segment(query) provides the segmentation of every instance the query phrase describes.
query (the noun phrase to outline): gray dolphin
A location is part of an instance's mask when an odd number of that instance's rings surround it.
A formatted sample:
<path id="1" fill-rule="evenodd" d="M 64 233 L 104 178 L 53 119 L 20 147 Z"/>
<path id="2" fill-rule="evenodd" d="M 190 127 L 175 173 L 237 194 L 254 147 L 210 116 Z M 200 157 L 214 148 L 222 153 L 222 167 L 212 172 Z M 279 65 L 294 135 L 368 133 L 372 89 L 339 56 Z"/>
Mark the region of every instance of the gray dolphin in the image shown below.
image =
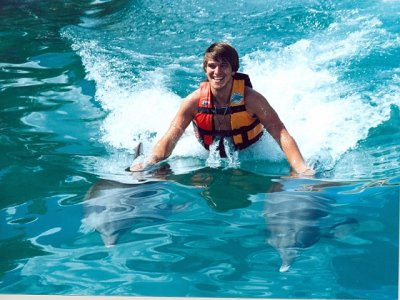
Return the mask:
<path id="1" fill-rule="evenodd" d="M 162 197 L 163 191 L 162 182 L 147 182 L 140 184 L 127 184 L 109 180 L 100 180 L 90 188 L 85 198 L 84 205 L 85 216 L 82 221 L 83 227 L 86 231 L 93 229 L 99 232 L 106 246 L 112 246 L 117 242 L 118 238 L 123 231 L 130 228 L 141 219 L 145 218 L 147 219 L 160 220 L 165 219 L 167 211 L 164 206 L 160 205 L 160 200 L 156 201 L 155 197 Z M 154 206 L 158 203 L 158 207 Z"/>
<path id="2" fill-rule="evenodd" d="M 167 203 L 171 193 L 167 181 L 155 180 L 142 180 L 142 182 L 133 184 L 123 183 L 112 180 L 102 179 L 95 183 L 87 192 L 83 203 L 84 207 L 84 217 L 82 220 L 82 230 L 85 231 L 95 230 L 100 233 L 104 244 L 108 247 L 115 245 L 122 232 L 138 225 L 139 221 L 146 219 L 146 222 L 163 220 L 174 212 L 176 212 L 184 208 L 185 204 L 181 204 Z M 143 153 L 143 147 L 140 142 L 134 150 L 134 155 L 133 159 L 135 159 Z"/>
<path id="3" fill-rule="evenodd" d="M 341 238 L 355 231 L 358 226 L 358 221 L 353 218 L 349 218 L 336 222 L 333 219 L 330 214 L 334 201 L 328 197 L 315 193 L 310 192 L 296 193 L 285 191 L 274 193 L 268 193 L 267 196 L 265 213 L 267 228 L 269 235 L 267 242 L 279 252 L 281 259 L 280 273 L 288 271 L 300 251 L 313 245 L 320 240 L 321 237 L 336 237 Z"/>

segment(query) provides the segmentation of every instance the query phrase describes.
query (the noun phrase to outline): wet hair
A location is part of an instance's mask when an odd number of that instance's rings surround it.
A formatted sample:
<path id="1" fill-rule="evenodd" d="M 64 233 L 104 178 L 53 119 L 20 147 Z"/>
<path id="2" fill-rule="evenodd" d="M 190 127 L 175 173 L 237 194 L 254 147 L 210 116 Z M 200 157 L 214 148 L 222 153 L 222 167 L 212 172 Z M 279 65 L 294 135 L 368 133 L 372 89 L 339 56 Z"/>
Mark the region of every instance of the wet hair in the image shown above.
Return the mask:
<path id="1" fill-rule="evenodd" d="M 239 68 L 239 56 L 237 52 L 234 47 L 233 47 L 227 43 L 223 42 L 216 42 L 207 48 L 204 54 L 203 61 L 203 68 L 205 72 L 207 66 L 208 60 L 215 60 L 221 62 L 228 62 L 232 68 L 232 71 L 237 72 Z"/>

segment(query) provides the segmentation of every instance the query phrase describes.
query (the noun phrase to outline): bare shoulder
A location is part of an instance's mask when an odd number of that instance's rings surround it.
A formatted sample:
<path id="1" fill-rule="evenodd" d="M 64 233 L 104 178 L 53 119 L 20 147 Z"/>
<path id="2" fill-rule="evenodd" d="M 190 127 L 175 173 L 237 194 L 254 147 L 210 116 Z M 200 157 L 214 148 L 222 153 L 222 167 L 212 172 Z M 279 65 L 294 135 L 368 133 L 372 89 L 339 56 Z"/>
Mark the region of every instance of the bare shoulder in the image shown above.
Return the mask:
<path id="1" fill-rule="evenodd" d="M 271 105 L 270 105 L 265 97 L 256 91 L 250 88 L 246 89 L 245 98 L 247 94 L 246 103 L 246 110 L 251 114 L 257 117 L 269 133 L 277 140 L 282 131 L 285 127 L 278 115 Z"/>
<path id="2" fill-rule="evenodd" d="M 185 102 L 188 103 L 195 103 L 197 106 L 198 100 L 200 97 L 200 89 L 198 89 L 194 91 L 190 94 L 184 99 L 184 104 Z"/>
<path id="3" fill-rule="evenodd" d="M 179 108 L 180 113 L 187 115 L 189 114 L 193 116 L 197 113 L 198 100 L 200 96 L 200 91 L 201 90 L 197 89 L 186 97 L 181 104 L 180 109 Z"/>
<path id="4" fill-rule="evenodd" d="M 267 112 L 272 109 L 272 108 L 265 97 L 260 93 L 253 89 L 249 87 L 246 87 L 245 92 L 246 109 L 251 113 L 257 115 L 260 111 Z"/>

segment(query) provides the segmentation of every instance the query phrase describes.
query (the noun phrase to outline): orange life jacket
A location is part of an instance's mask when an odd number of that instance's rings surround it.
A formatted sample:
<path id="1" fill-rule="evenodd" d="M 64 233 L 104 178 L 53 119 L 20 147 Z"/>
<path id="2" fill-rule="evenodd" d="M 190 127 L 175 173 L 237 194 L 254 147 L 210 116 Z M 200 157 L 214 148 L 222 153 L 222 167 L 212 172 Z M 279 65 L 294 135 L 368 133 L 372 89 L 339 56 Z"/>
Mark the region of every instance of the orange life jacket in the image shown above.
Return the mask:
<path id="1" fill-rule="evenodd" d="M 244 93 L 245 87 L 245 83 L 251 86 L 248 76 L 243 74 L 238 74 L 240 79 L 235 75 L 231 93 L 229 106 L 225 108 L 215 108 L 209 82 L 202 82 L 200 85 L 200 95 L 198 103 L 198 111 L 194 118 L 193 122 L 196 136 L 202 145 L 207 149 L 213 142 L 215 137 L 220 137 L 219 149 L 221 157 L 225 157 L 226 155 L 223 145 L 223 137 L 231 137 L 236 150 L 246 148 L 259 140 L 263 133 L 263 127 L 259 120 L 251 115 L 246 111 Z M 215 125 L 215 115 L 230 115 L 230 130 L 219 130 Z M 243 76 L 247 77 L 244 80 Z"/>

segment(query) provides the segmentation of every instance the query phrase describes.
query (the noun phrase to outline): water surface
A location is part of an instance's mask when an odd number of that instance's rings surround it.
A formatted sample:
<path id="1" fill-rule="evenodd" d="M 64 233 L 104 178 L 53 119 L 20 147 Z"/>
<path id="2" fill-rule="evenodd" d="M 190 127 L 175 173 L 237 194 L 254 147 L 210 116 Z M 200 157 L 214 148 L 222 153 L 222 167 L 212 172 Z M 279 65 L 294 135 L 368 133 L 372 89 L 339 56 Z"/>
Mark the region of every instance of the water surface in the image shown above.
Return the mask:
<path id="1" fill-rule="evenodd" d="M 398 264 L 400 155 L 399 70 L 400 29 L 398 1 L 284 1 L 235 1 L 229 4 L 221 1 L 95 1 L 84 3 L 77 1 L 6 1 L 1 2 L 0 45 L 0 165 L 1 213 L 0 238 L 0 292 L 16 294 L 106 295 L 152 296 L 395 299 L 398 292 Z M 210 43 L 219 40 L 228 41 L 236 47 L 241 57 L 241 71 L 249 74 L 256 89 L 266 96 L 298 143 L 305 157 L 318 171 L 316 178 L 290 178 L 289 168 L 280 151 L 269 136 L 231 161 L 212 160 L 197 142 L 189 127 L 167 164 L 149 173 L 130 175 L 123 170 L 131 163 L 134 146 L 142 140 L 146 154 L 164 132 L 182 100 L 204 77 L 201 66 L 203 53 Z M 281 260 L 290 264 L 287 271 Z"/>

